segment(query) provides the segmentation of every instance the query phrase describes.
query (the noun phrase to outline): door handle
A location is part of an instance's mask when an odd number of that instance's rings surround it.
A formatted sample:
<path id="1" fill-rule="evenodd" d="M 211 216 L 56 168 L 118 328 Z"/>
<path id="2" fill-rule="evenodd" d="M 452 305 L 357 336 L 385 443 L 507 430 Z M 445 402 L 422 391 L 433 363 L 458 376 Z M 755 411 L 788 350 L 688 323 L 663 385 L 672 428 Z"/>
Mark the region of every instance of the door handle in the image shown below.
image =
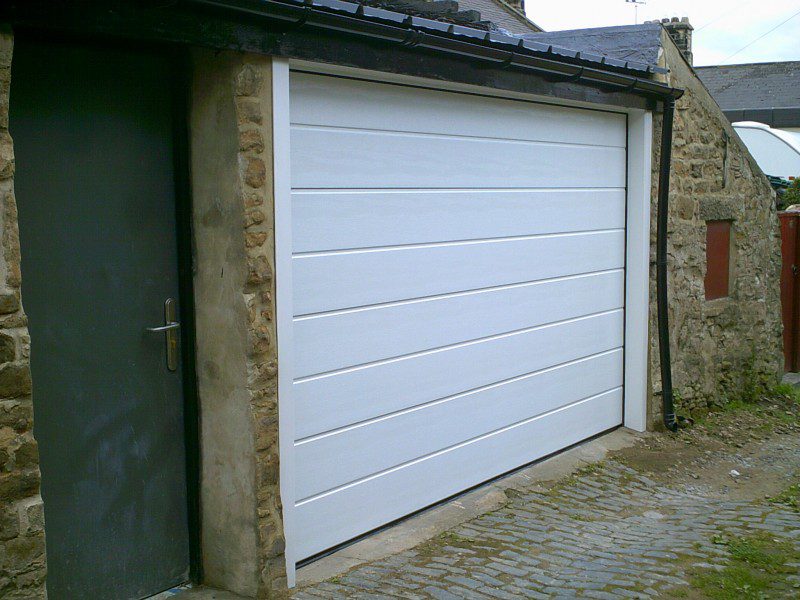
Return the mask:
<path id="1" fill-rule="evenodd" d="M 178 331 L 180 324 L 176 319 L 176 302 L 174 298 L 168 298 L 164 304 L 165 325 L 145 328 L 148 332 L 165 333 L 166 349 L 166 356 L 167 366 L 170 371 L 176 371 L 178 366 Z"/>
<path id="2" fill-rule="evenodd" d="M 148 327 L 146 331 L 155 332 L 163 332 L 172 330 L 180 328 L 180 322 L 170 322 L 165 325 L 154 327 Z"/>

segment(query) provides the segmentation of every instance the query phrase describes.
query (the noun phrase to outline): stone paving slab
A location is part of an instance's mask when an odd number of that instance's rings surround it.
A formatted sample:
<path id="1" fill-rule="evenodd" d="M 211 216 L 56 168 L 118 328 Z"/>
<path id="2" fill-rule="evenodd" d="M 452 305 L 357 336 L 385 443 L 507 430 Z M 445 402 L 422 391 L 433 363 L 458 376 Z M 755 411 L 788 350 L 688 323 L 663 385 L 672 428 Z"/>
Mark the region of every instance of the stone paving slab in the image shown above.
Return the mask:
<path id="1" fill-rule="evenodd" d="M 700 566 L 722 569 L 729 561 L 726 548 L 714 542 L 720 536 L 737 536 L 762 531 L 792 542 L 800 548 L 800 515 L 788 508 L 759 502 L 735 501 L 713 494 L 701 485 L 664 485 L 617 461 L 610 460 L 597 467 L 588 468 L 550 489 L 534 486 L 523 491 L 509 490 L 509 501 L 501 508 L 462 524 L 434 540 L 385 559 L 352 569 L 341 577 L 297 590 L 292 597 L 299 600 L 351 598 L 468 599 L 564 598 L 626 599 L 651 598 L 688 583 L 687 569 Z M 800 450 L 789 457 L 800 468 Z M 800 597 L 789 589 L 785 597 Z"/>

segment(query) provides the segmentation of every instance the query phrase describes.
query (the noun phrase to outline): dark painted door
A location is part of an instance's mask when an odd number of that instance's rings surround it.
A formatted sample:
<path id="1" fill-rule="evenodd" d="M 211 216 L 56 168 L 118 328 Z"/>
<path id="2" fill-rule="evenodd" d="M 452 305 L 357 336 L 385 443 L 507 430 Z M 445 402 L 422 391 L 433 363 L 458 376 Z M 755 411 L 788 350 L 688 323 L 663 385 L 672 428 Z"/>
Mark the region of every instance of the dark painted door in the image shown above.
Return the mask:
<path id="1" fill-rule="evenodd" d="M 29 318 L 36 437 L 39 441 L 46 526 L 49 597 L 55 600 L 142 598 L 187 580 L 189 556 L 181 369 L 168 370 L 164 333 L 147 332 L 146 327 L 164 324 L 164 300 L 178 297 L 172 105 L 169 62 L 164 56 L 111 48 L 18 42 L 13 57 L 10 126 L 16 149 L 16 195 L 18 200 L 23 278 L 23 304 Z"/>

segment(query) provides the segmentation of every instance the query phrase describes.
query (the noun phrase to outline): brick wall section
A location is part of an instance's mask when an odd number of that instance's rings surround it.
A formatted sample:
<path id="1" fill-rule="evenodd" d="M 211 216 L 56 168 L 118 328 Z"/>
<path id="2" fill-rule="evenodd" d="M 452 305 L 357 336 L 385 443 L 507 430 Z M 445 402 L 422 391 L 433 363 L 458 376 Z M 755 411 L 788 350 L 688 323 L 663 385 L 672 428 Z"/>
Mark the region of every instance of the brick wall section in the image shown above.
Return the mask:
<path id="1" fill-rule="evenodd" d="M 0 213 L 2 217 L 0 260 L 0 597 L 7 600 L 44 598 L 45 548 L 42 501 L 39 495 L 40 480 L 37 445 L 33 437 L 33 416 L 29 359 L 30 346 L 25 315 L 20 304 L 20 255 L 16 204 L 13 188 L 14 162 L 13 143 L 8 130 L 8 116 L 13 36 L 9 30 L 0 28 Z"/>
<path id="2" fill-rule="evenodd" d="M 268 58 L 247 55 L 236 76 L 235 87 L 237 120 L 239 129 L 239 166 L 245 214 L 245 241 L 248 272 L 244 292 L 248 313 L 248 381 L 255 428 L 257 516 L 260 563 L 259 597 L 273 597 L 286 588 L 282 510 L 279 489 L 279 476 L 276 327 L 274 317 L 275 282 L 273 277 L 275 260 L 273 206 L 271 104 L 264 100 L 269 94 L 270 63 Z"/>
<path id="3" fill-rule="evenodd" d="M 782 367 L 779 283 L 780 267 L 780 238 L 774 196 L 768 182 L 735 134 L 723 114 L 665 32 L 663 36 L 665 66 L 670 69 L 669 83 L 687 91 L 677 103 L 675 115 L 669 215 L 669 310 L 674 385 L 678 407 L 684 412 L 702 410 L 735 397 L 754 382 L 775 383 Z M 705 301 L 704 282 L 706 267 L 706 220 L 732 220 L 732 253 L 733 272 L 729 298 Z M 660 115 L 655 115 L 651 241 L 651 367 L 650 376 L 656 399 L 651 405 L 651 424 L 660 423 L 661 406 L 655 292 L 655 225 L 661 121 Z"/>

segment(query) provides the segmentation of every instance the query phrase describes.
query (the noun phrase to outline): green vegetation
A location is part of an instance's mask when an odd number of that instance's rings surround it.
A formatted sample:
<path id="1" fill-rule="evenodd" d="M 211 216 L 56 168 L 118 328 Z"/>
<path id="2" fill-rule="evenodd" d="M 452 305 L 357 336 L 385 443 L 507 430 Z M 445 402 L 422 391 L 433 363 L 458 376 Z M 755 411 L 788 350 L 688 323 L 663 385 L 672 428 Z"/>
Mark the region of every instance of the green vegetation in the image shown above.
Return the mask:
<path id="1" fill-rule="evenodd" d="M 440 541 L 451 546 L 464 546 L 469 547 L 477 542 L 474 538 L 462 536 L 452 532 L 445 532 L 439 536 Z"/>
<path id="2" fill-rule="evenodd" d="M 790 554 L 794 553 L 794 549 L 790 542 L 782 540 L 778 540 L 766 535 L 761 536 L 739 537 L 730 539 L 727 545 L 732 557 L 735 561 L 743 562 L 764 572 L 772 574 L 779 572 L 780 568 L 787 562 Z"/>
<path id="3" fill-rule="evenodd" d="M 800 512 L 800 483 L 789 486 L 786 490 L 785 490 L 779 494 L 769 499 L 770 502 L 778 504 L 783 504 L 789 506 L 796 512 Z"/>
<path id="4" fill-rule="evenodd" d="M 800 390 L 789 384 L 775 384 L 767 385 L 762 378 L 746 374 L 742 379 L 740 391 L 729 395 L 726 401 L 704 409 L 689 411 L 678 409 L 679 413 L 691 417 L 695 425 L 702 425 L 712 433 L 721 426 L 729 426 L 734 422 L 745 429 L 764 434 L 774 431 L 781 426 L 787 425 L 795 428 L 800 425 Z"/>
<path id="5" fill-rule="evenodd" d="M 762 600 L 774 598 L 784 598 L 791 585 L 785 580 L 788 575 L 796 574 L 796 567 L 792 566 L 800 559 L 800 553 L 789 541 L 777 539 L 765 534 L 751 536 L 727 538 L 715 536 L 714 543 L 726 545 L 730 555 L 730 564 L 721 570 L 709 569 L 700 569 L 693 572 L 690 581 L 692 590 L 711 600 Z"/>
<path id="6" fill-rule="evenodd" d="M 584 522 L 593 522 L 597 520 L 597 518 L 592 516 L 585 515 L 574 513 L 570 513 L 570 517 L 574 520 Z"/>
<path id="7" fill-rule="evenodd" d="M 575 470 L 572 478 L 578 479 L 593 474 L 601 472 L 605 469 L 605 465 L 604 461 L 600 461 L 588 464 Z"/>
<path id="8" fill-rule="evenodd" d="M 782 210 L 794 204 L 800 204 L 800 179 L 794 179 L 788 187 L 781 194 L 778 199 L 778 209 Z"/>
<path id="9" fill-rule="evenodd" d="M 762 600 L 768 598 L 767 592 L 769 587 L 769 581 L 767 577 L 745 566 L 735 565 L 726 567 L 722 572 L 709 571 L 692 578 L 692 586 L 702 592 L 708 598 L 715 600 Z"/>
<path id="10" fill-rule="evenodd" d="M 796 402 L 800 402 L 800 390 L 791 384 L 785 383 L 780 383 L 771 390 L 771 395 L 778 396 L 786 397 L 792 399 Z"/>

